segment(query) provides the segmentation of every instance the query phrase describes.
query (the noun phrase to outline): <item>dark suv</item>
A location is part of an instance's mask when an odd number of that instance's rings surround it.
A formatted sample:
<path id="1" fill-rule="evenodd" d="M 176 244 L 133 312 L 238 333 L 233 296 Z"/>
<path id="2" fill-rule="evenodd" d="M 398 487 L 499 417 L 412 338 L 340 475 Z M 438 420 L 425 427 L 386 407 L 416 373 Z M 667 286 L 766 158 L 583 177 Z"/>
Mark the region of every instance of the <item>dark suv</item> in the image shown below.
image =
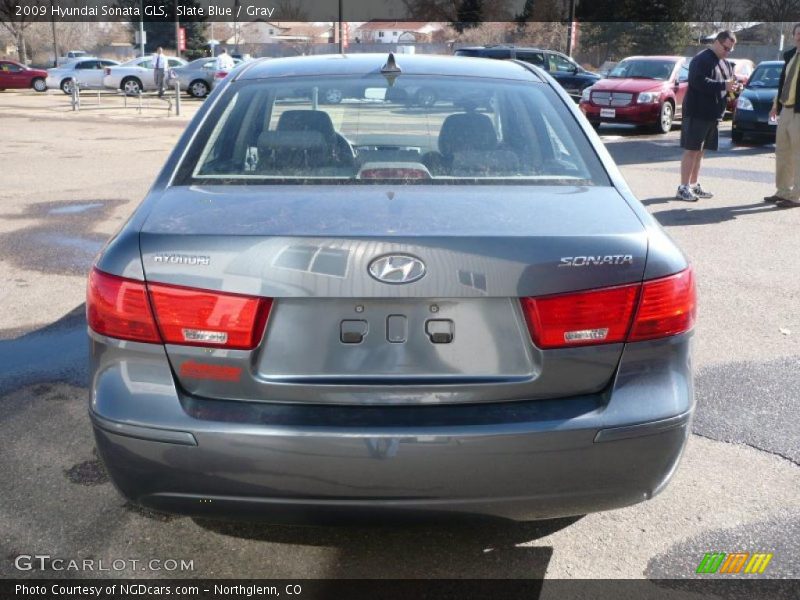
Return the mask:
<path id="1" fill-rule="evenodd" d="M 580 99 L 583 90 L 601 79 L 599 75 L 585 70 L 564 54 L 554 51 L 528 47 L 518 47 L 504 45 L 500 46 L 467 47 L 456 50 L 454 55 L 459 56 L 479 57 L 504 60 L 515 59 L 530 63 L 547 71 L 576 101 Z"/>

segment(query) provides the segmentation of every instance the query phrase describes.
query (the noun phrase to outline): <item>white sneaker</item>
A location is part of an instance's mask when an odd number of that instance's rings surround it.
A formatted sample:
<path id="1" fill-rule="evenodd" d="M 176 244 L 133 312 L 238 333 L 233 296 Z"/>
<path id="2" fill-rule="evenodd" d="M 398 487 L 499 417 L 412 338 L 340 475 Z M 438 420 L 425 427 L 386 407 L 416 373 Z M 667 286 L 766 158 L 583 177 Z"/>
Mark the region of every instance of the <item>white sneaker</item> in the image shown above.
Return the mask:
<path id="1" fill-rule="evenodd" d="M 704 199 L 708 198 L 712 198 L 714 194 L 710 192 L 703 190 L 699 182 L 692 186 L 691 185 L 691 190 L 698 198 L 702 198 Z"/>
<path id="2" fill-rule="evenodd" d="M 676 199 L 682 200 L 690 202 L 698 202 L 698 196 L 694 194 L 691 188 L 687 185 L 679 185 L 676 195 Z"/>

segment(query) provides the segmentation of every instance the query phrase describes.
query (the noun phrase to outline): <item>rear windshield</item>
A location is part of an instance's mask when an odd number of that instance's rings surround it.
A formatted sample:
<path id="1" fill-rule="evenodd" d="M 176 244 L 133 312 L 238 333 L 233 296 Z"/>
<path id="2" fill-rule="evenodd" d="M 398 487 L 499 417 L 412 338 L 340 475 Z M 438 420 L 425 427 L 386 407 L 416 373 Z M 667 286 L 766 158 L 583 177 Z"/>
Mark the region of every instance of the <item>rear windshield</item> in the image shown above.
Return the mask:
<path id="1" fill-rule="evenodd" d="M 179 183 L 368 183 L 385 182 L 422 183 L 505 182 L 556 185 L 608 185 L 607 177 L 589 141 L 562 100 L 544 84 L 472 78 L 399 75 L 392 84 L 379 74 L 365 77 L 289 78 L 236 82 L 227 89 L 196 138 L 176 178 Z"/>

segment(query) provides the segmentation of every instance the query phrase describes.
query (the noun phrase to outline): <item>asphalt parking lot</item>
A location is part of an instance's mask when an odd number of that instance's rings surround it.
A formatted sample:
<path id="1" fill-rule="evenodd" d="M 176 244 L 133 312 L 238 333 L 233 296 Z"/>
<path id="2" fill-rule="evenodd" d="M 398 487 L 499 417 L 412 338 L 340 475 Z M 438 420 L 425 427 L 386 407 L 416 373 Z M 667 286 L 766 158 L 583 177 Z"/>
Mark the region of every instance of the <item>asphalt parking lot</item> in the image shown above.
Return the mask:
<path id="1" fill-rule="evenodd" d="M 800 441 L 795 424 L 800 422 L 800 263 L 796 260 L 800 209 L 779 209 L 760 200 L 773 191 L 774 146 L 731 146 L 728 122 L 724 124 L 720 151 L 708 155 L 700 180 L 716 197 L 693 204 L 674 200 L 680 154 L 677 129 L 667 135 L 643 135 L 631 128 L 602 126 L 599 133 L 635 193 L 690 257 L 698 275 L 700 310 L 695 346 L 697 410 L 693 434 L 678 472 L 666 491 L 651 501 L 622 510 L 538 523 L 425 524 L 325 528 L 223 523 L 151 513 L 128 505 L 117 495 L 98 462 L 87 414 L 87 348 L 83 312 L 85 277 L 94 256 L 143 197 L 198 103 L 186 98 L 181 117 L 167 116 L 165 107 L 124 108 L 119 97 L 92 108 L 90 95 L 80 112 L 73 112 L 65 95 L 5 92 L 0 95 L 0 164 L 4 174 L 0 188 L 0 296 L 4 310 L 0 314 L 0 473 L 6 484 L 0 499 L 0 577 L 64 577 L 62 571 L 18 571 L 13 561 L 20 553 L 112 560 L 192 560 L 192 569 L 171 572 L 127 566 L 117 571 L 70 574 L 74 577 L 445 578 L 689 578 L 706 552 L 770 552 L 775 554 L 764 576 L 800 578 Z"/>

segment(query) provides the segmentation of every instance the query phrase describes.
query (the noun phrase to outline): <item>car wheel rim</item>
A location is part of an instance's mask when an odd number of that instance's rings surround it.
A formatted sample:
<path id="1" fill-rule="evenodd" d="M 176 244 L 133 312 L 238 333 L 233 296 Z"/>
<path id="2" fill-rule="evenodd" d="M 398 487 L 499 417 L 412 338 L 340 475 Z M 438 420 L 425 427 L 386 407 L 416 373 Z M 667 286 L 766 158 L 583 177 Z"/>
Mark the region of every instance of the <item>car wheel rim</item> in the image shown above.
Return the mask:
<path id="1" fill-rule="evenodd" d="M 204 97 L 207 92 L 206 86 L 204 84 L 196 83 L 192 87 L 192 94 L 196 97 Z"/>
<path id="2" fill-rule="evenodd" d="M 34 83 L 34 89 L 39 92 L 46 90 L 46 85 L 44 81 L 40 80 L 36 80 Z"/>
<path id="3" fill-rule="evenodd" d="M 70 94 L 73 92 L 73 88 L 72 81 L 70 80 L 62 84 L 62 88 L 65 93 Z"/>
<path id="4" fill-rule="evenodd" d="M 328 90 L 325 95 L 326 101 L 330 103 L 339 103 L 342 99 L 342 94 L 340 90 Z"/>
<path id="5" fill-rule="evenodd" d="M 140 90 L 139 85 L 134 81 L 127 81 L 124 85 L 124 92 L 131 94 L 138 94 Z"/>
<path id="6" fill-rule="evenodd" d="M 666 103 L 662 109 L 661 122 L 662 130 L 667 132 L 671 129 L 672 121 L 672 113 L 671 104 Z"/>

